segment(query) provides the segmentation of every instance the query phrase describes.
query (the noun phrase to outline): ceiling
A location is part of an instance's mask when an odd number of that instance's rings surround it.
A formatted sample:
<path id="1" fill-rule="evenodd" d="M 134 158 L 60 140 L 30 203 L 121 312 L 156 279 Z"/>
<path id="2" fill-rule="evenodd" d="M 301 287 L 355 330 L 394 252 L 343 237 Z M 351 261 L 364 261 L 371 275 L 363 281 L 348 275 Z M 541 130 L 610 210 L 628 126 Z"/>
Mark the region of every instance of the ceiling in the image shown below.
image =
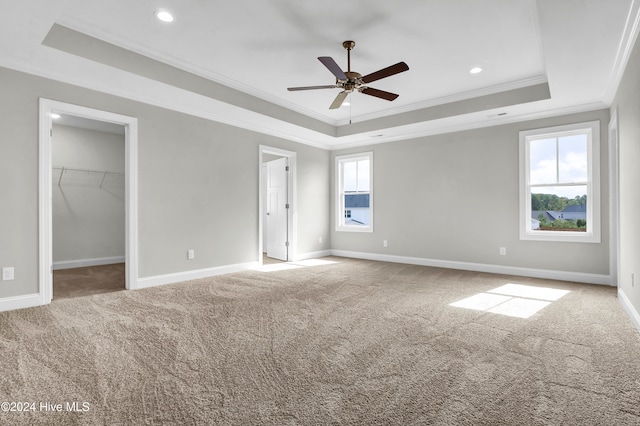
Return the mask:
<path id="1" fill-rule="evenodd" d="M 58 113 L 55 117 L 52 113 L 53 124 L 96 131 L 118 135 L 125 136 L 125 126 L 119 124 L 111 123 L 83 117 L 67 114 L 62 114 Z"/>
<path id="2" fill-rule="evenodd" d="M 223 3 L 200 0 L 22 0 L 1 0 L 6 20 L 0 28 L 0 66 L 14 69 L 328 149 L 404 139 L 418 136 L 609 107 L 637 33 L 640 6 L 636 0 L 403 0 L 396 2 L 365 0 L 311 2 L 296 0 L 238 0 Z M 351 54 L 351 68 L 364 75 L 404 60 L 410 70 L 369 84 L 373 87 L 401 95 L 392 102 L 354 92 L 350 97 L 350 105 L 330 111 L 329 107 L 339 89 L 289 92 L 287 86 L 332 85 L 336 79 L 316 58 L 329 55 L 346 71 L 346 53 L 341 43 L 351 39 L 357 43 Z M 158 21 L 153 13 L 159 9 L 169 10 L 176 18 L 171 24 Z M 472 67 L 482 67 L 482 73 L 470 74 Z"/>

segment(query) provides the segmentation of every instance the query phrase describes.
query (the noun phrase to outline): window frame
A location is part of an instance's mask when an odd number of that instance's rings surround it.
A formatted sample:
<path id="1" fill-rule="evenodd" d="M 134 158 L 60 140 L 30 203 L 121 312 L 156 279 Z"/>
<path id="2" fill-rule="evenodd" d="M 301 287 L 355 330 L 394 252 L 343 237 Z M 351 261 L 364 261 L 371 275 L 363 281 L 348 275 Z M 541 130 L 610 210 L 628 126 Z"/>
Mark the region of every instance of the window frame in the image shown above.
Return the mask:
<path id="1" fill-rule="evenodd" d="M 373 151 L 359 153 L 335 156 L 335 180 L 336 184 L 335 193 L 336 193 L 335 204 L 336 208 L 335 215 L 336 224 L 335 229 L 339 232 L 373 232 L 374 217 L 373 198 L 374 187 L 373 178 Z M 369 160 L 369 201 L 370 225 L 345 225 L 345 210 L 344 201 L 345 199 L 343 189 L 343 176 L 344 164 L 350 162 L 355 162 L 363 160 Z"/>
<path id="2" fill-rule="evenodd" d="M 523 131 L 519 132 L 520 176 L 519 180 L 520 204 L 519 224 L 520 232 L 520 240 L 595 243 L 601 243 L 601 233 L 600 166 L 600 121 L 591 121 L 566 125 Z M 541 186 L 530 183 L 530 141 L 535 140 L 567 136 L 573 134 L 587 134 L 587 140 L 587 227 L 586 232 L 546 231 L 535 231 L 531 229 L 531 187 Z M 560 182 L 557 186 L 564 186 Z"/>

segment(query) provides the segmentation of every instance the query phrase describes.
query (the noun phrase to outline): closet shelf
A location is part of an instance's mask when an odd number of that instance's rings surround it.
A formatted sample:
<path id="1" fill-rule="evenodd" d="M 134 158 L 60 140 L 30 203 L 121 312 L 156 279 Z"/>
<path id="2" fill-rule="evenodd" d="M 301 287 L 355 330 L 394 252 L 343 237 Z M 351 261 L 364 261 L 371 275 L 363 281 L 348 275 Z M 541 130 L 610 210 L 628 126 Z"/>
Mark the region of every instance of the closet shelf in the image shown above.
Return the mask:
<path id="1" fill-rule="evenodd" d="M 74 168 L 66 167 L 55 166 L 51 169 L 61 171 L 60 176 L 58 180 L 58 186 L 61 186 L 64 174 L 69 171 L 74 172 L 79 172 L 101 174 L 102 178 L 99 186 L 101 189 L 105 180 L 108 175 L 124 175 L 124 172 L 108 171 L 103 170 L 85 169 Z"/>

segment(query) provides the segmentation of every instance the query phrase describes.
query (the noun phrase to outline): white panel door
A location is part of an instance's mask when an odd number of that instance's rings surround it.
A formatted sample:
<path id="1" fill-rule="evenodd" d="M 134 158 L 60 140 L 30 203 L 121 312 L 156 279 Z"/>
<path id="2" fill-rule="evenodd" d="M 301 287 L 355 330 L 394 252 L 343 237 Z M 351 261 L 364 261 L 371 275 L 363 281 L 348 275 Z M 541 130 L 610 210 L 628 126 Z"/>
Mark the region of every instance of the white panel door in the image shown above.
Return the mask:
<path id="1" fill-rule="evenodd" d="M 287 158 L 281 158 L 267 163 L 267 202 L 266 217 L 267 239 L 267 256 L 271 258 L 287 261 L 288 250 L 287 249 L 287 232 L 288 226 L 287 195 L 288 191 L 287 184 Z"/>

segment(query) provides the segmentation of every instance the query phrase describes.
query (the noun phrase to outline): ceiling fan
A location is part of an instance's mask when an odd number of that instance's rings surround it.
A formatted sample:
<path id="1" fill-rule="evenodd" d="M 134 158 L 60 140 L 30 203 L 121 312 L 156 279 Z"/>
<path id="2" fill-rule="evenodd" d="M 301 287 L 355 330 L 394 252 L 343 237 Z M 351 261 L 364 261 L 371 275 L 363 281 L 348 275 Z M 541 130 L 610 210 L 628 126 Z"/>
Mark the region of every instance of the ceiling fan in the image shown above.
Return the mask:
<path id="1" fill-rule="evenodd" d="M 350 51 L 355 47 L 355 41 L 348 40 L 343 42 L 343 47 L 347 50 L 348 68 L 345 73 L 331 57 L 318 57 L 318 59 L 336 78 L 336 82 L 334 85 L 291 87 L 286 90 L 293 91 L 338 88 L 343 89 L 336 97 L 329 109 L 337 109 L 342 105 L 348 94 L 356 90 L 361 93 L 390 101 L 394 100 L 400 95 L 365 86 L 369 83 L 409 70 L 408 65 L 404 62 L 400 62 L 367 75 L 363 76 L 356 72 L 351 71 Z"/>

